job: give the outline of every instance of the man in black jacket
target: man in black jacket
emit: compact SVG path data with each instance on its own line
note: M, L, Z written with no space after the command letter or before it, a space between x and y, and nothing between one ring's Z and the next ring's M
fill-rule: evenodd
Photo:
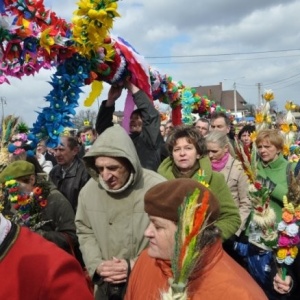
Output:
M78 196L81 189L86 183L90 177L88 173L82 160L78 156L79 149L79 145L75 137L69 136L60 136L60 142L58 146L54 148L57 165L53 167L49 175L50 178L59 191L68 199L71 204L73 208L74 212L76 212L78 200Z
M98 134L100 134L109 127L113 126L113 114L115 110L115 102L120 96L124 87L124 86L132 93L134 102L138 108L131 113L129 128L130 132L130 136L136 148L142 167L155 171L156 171L161 161L160 156L160 150L163 143L163 139L160 132L160 115L144 91L141 90L136 86L128 81L126 81L125 84L112 86L109 91L107 100L102 102L96 121L96 130Z

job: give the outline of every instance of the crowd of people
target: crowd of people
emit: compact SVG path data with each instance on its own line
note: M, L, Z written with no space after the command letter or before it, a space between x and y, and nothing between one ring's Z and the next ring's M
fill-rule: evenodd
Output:
M26 147L10 154L6 166L0 173L1 192L0 199L0 273L2 280L0 291L0 299L99 299L104 300L167 299L214 300L218 299L287 300L298 299L300 282L300 259L296 256L295 262L289 266L283 275L274 257L274 251L260 248L253 237L253 207L249 193L249 181L242 162L236 152L236 143L240 143L250 151L254 144L257 149L257 173L260 178L271 181L273 186L270 196L270 205L276 213L276 223L280 223L284 196L288 194L291 173L299 169L283 155L284 141L280 132L275 128L263 129L258 132L255 141L250 137L255 130L255 124L246 124L233 135L231 119L223 112L213 112L209 118L200 117L191 125L173 124L171 119L164 123L146 93L127 80L122 84L111 86L106 100L102 102L94 128L88 125L80 129L76 136L69 133L61 136L56 147L47 148L47 138L39 141L33 155L29 155ZM131 114L128 133L122 126L113 123L115 104L125 87L132 95L136 108Z

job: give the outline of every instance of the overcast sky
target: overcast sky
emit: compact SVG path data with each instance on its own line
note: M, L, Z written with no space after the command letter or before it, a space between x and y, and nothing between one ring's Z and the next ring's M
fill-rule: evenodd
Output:
M238 91L248 103L257 104L259 97L258 83L261 83L261 93L266 89L273 89L279 110L283 110L286 100L291 100L300 105L300 0L250 0L203 0L199 1L191 0L123 0L118 2L121 18L116 19L112 33L125 39L134 46L136 50L147 58L148 62L163 74L168 74L176 81L182 81L187 87L222 84L224 90L233 89L234 81ZM22 80L10 79L11 85L2 84L0 88L0 97L7 102L3 105L5 114L11 113L21 116L30 127L36 119L37 115L35 111L47 105L43 98L51 91L51 86L47 82L56 70L48 71L43 70L34 77L23 77ZM76 0L49 0L44 3L61 17L70 20L73 12L76 8ZM84 109L83 102L90 90L87 86L84 90L86 94L81 97L79 109ZM106 97L108 85L99 99L99 103ZM125 102L121 99L116 108L122 110ZM97 109L97 101L91 109Z

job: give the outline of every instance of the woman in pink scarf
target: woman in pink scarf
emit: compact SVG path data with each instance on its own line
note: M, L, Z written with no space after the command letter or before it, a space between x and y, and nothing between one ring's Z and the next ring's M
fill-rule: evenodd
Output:
M233 239L234 240L243 238L246 224L248 218L251 210L251 201L247 195L248 187L248 182L247 177L244 172L242 165L235 157L234 151L226 134L222 132L218 131L212 131L206 138L206 142L208 151L208 155L211 161L212 167L213 170L221 173L225 176L225 180L230 190L234 200L239 210L240 215L241 219L241 224ZM229 253L233 256L235 254ZM234 258L238 259L237 257Z

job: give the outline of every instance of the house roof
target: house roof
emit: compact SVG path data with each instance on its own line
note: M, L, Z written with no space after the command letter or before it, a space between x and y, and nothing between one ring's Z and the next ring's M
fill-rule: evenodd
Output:
M209 100L215 101L215 103L220 105L227 110L235 111L234 110L234 90L229 90L223 91L222 85L222 81L218 85L214 85L204 86L194 87L198 94L202 96L207 96ZM244 104L248 104L236 89L237 110L240 111L245 109Z

